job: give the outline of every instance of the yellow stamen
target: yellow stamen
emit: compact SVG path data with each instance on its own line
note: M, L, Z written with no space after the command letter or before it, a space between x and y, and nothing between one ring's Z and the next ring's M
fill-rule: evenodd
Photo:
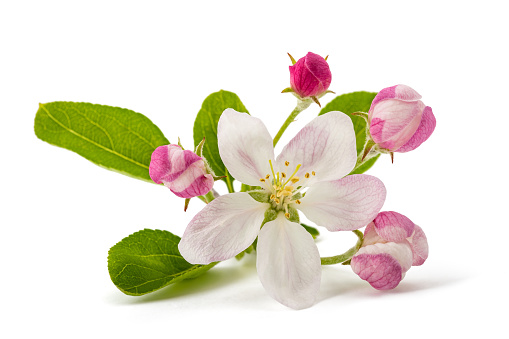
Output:
M265 182L265 179L263 178L258 179L261 181L259 182Z
M276 197L273 193L270 197L270 200L274 200Z
M312 171L312 175L315 176L316 175L315 171Z
M285 166L289 166L289 162L287 161L285 161Z
M301 164L298 164L295 170L289 178L284 184L283 186L285 186L295 175L298 171L301 166Z
M271 160L269 160L270 165L273 178L275 179L276 177L274 173L273 165L272 164Z
M278 196L276 197L280 197L281 196L283 191L278 191L276 195Z
M288 220L290 218L290 214L287 212L286 214L285 212L285 216Z
M295 183L299 181L300 179L300 178L296 176L292 178L291 181L291 182L295 184Z
M281 175L283 179L286 178L286 173L282 172Z
M275 201L277 205L278 203L279 205L280 201L277 197L274 201Z
M293 186L287 186L283 189L286 191L292 192L294 188Z
M265 178L265 179L269 179L270 178L270 174L267 174Z
M282 190L284 191L280 191L278 194L278 196L288 196L292 195L291 191L290 191Z
M308 173L306 173L305 176L306 179L310 177L310 174Z
M301 201L299 200L294 201L298 204L301 204Z

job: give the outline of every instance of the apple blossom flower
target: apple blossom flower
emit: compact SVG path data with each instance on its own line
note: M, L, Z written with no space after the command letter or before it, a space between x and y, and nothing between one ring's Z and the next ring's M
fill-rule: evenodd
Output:
M411 266L418 266L423 264L428 256L428 246L426 237L421 228L405 216L396 212L380 212L377 216L365 229L363 243L361 247L351 260L351 266L353 270L360 278L369 282L374 289L382 290L386 290L395 288L403 278Z
M257 271L262 284L269 294L280 303L295 309L307 308L315 302L321 279L321 263L319 253L311 235L298 222L298 209L311 221L332 231L354 230L364 226L376 216L384 202L386 193L383 183L377 178L367 175L348 175L356 163L356 141L351 118L340 112L333 112L317 117L304 127L283 149L280 155L275 158L270 134L261 120L228 108L221 116L218 125L218 143L220 156L232 176L244 184L262 187L259 191L233 193L221 196L209 203L189 223L179 244L180 253L191 264L204 264L229 259L247 249L257 237Z
M207 172L204 159L189 150L183 150L181 146L173 144L158 147L152 154L151 161L149 168L149 174L152 180L158 184L163 184L171 190L176 196L188 199L194 197L207 194L212 189L214 182L213 175Z
M327 91L331 82L331 72L328 64L326 60L320 56L309 51L306 56L300 59L293 65L289 66L290 74L290 82L291 88L296 94L302 98L311 97L319 97Z
M420 146L423 142L427 140L434 130L436 123L431 107L425 106L421 100L421 96L417 92L408 86L404 85L397 85L383 89L377 94L372 102L368 115L369 130L372 139L378 146L380 150L388 152L408 152Z

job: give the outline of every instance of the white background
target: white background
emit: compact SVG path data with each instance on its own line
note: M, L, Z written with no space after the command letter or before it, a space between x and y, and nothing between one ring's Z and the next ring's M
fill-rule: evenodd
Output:
M473 335L500 339L507 319L507 241L509 234L507 216L507 159L508 91L507 12L502 1L403 1L257 2L85 1L2 1L0 6L1 194L1 307L0 330L3 338L167 337L178 338L221 334L224 338L268 337L272 338L329 337L437 337ZM394 165L386 155L368 173L380 177L389 192L383 209L401 212L423 228L429 239L430 257L423 266L413 267L395 291L376 291L345 266L324 267L318 304L298 312L280 305L266 294L257 277L254 257L223 262L200 279L184 282L143 297L124 296L111 282L107 270L107 250L118 241L141 228L165 229L181 236L189 220L204 206L193 200L187 213L183 213L183 202L164 188L104 170L73 153L38 140L33 133L33 121L39 103L64 100L89 102L128 108L146 114L174 143L179 135L185 147L191 148L193 120L207 94L223 89L236 92L252 115L263 118L273 136L295 104L294 96L280 93L289 83L287 51L299 59L309 51L328 56L333 79L330 89L339 94L360 90L374 91L403 82L417 90L436 115L437 127L430 139L414 152L396 155ZM330 234L323 230L319 248L323 255L340 253L356 242L352 233ZM314 104L286 131L281 146L320 111ZM324 105L335 97L329 94L321 99Z

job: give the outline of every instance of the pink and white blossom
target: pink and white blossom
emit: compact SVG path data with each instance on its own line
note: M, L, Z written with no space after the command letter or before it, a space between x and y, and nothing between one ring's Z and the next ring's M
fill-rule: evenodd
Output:
M171 190L176 196L184 198L190 198L206 194L212 189L214 182L213 176L207 172L204 160L196 154L189 150L183 150L179 145L173 144L158 147L152 154L151 161L149 168L149 174L152 180L158 184L163 184Z
M299 96L302 98L315 96L318 97L326 92L330 85L332 77L327 61L322 57L309 51L306 56L300 59L293 65L289 67L290 71L290 82L292 90Z
M284 305L297 309L309 307L315 302L320 284L321 268L319 253L312 237L291 215L299 209L311 221L332 231L355 230L369 223L377 214L384 203L386 192L384 185L379 179L368 175L353 175L345 177L353 168L356 162L356 142L351 118L340 112L330 112L316 118L304 127L283 149L279 156L275 158L271 136L260 119L228 109L223 112L218 125L218 143L220 155L225 165L234 178L248 185L261 187L257 194L265 196L264 200L255 199L247 192L232 193L216 198L194 217L186 229L179 246L180 253L189 263L204 264L231 258L248 248L257 237L257 271L263 286L272 297ZM268 211L275 216L262 225Z
M369 131L374 142L378 145L379 149L391 152L408 152L420 146L423 142L427 140L434 130L436 123L431 107L425 105L420 101L421 97L417 92L408 86L404 85L396 85L382 90L377 94L372 103L368 115Z
M377 216L365 229L363 243L360 249L351 260L351 266L354 272L362 279L370 283L372 287L381 290L386 290L395 288L404 277L406 272L413 266L418 266L423 264L428 256L428 246L426 237L421 228L405 216L396 212L380 212Z

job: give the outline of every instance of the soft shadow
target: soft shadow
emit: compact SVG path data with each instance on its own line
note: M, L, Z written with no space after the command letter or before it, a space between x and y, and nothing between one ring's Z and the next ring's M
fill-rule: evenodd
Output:
M135 304L155 302L183 297L191 294L196 295L206 293L213 290L223 288L228 288L229 285L234 284L256 273L256 268L251 257L246 256L241 262L232 261L227 263L229 266L220 263L199 277L192 279L184 280L174 284L165 287L157 291L141 296L125 296L122 298L116 298L114 303L121 304Z
M354 295L358 297L366 296L371 298L394 294L414 293L421 291L447 287L468 280L469 276L456 272L451 272L447 275L438 275L426 277L417 280L403 279L397 287L391 290L383 291L376 290L365 281L361 279L351 271L344 270L340 268L330 267L324 267L323 272L321 290L319 298L319 302L341 295Z

